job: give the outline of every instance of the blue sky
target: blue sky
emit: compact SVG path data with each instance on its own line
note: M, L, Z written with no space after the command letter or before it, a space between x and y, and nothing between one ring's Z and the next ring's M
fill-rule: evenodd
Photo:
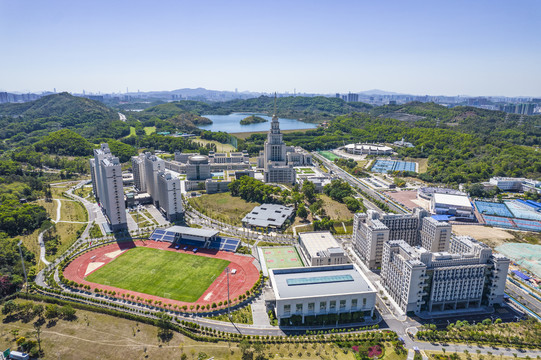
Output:
M330 93L379 89L404 93L442 95L474 95L541 96L541 0L497 1L314 1L295 0L283 1L58 1L0 0L0 90L9 91L72 91L103 92L165 90L200 87L219 90L286 91Z

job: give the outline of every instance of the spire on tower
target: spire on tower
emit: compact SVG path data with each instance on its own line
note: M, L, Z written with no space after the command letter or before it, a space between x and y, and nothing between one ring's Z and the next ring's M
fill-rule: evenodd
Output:
M274 110L273 115L276 116L276 95L277 95L275 91L274 102Z

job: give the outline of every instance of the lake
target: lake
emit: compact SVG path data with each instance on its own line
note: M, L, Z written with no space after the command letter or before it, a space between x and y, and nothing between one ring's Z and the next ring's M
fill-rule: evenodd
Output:
M244 132L257 132L270 130L270 122L272 118L266 115L255 113L233 113L229 115L200 115L213 121L213 124L199 126L200 129L208 130L216 132L221 131L229 133ZM309 129L316 128L318 124L311 123L307 123L294 119L280 118L279 121L281 130L286 130ZM268 120L268 122L244 125L239 124L241 120L250 115L256 115Z

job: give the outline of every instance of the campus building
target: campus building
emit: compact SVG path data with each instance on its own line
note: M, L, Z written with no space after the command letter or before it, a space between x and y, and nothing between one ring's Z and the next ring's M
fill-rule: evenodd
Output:
M139 194L131 198L128 196L127 200L129 204L141 204L146 203L149 196L152 204L170 221L174 221L178 220L182 217L183 209L181 198L181 194L180 179L165 171L165 164L164 160L148 152L131 158L134 185ZM148 196L144 196L146 192Z
M158 203L157 207L165 216L170 221L180 220L182 218L183 208L181 196L180 178L171 176L171 173L167 173L164 171L158 171Z
M352 143L345 146L344 148L347 153L358 155L364 155L362 154L371 155L391 155L393 151L391 147L375 144Z
M429 230L433 225L432 221L424 223L423 219L429 215L428 212L420 208L415 208L411 214L381 214L373 210L369 210L365 213L357 213L354 215L353 234L353 241L354 247L360 257L369 268L374 269L380 268L384 243L390 240L402 240L411 245L416 245L420 243L421 239L421 233L425 242L440 242L441 232L436 232ZM438 239L430 239L430 236L438 237ZM420 230L424 228L424 232Z
M145 166L144 168L145 162L145 156L146 155L142 154L138 156L133 156L131 159L132 165L132 169L134 184L136 190L141 193L146 191L146 179Z
M415 208L411 214L400 215L396 214L381 214L372 210L368 210L367 213L358 213L354 215L353 234L353 242L354 248L360 257L367 266L372 269L381 268L382 263L383 245L390 240L403 240L407 243L413 246L422 246L431 251L443 251L447 250L450 237L451 237L451 225L445 222L438 221L428 216L428 212L420 208Z
M456 219L473 220L475 219L473 207L467 195L453 194L434 193L431 199L430 206L431 213L442 215L446 215Z
M263 204L256 207L241 220L244 227L259 229L270 229L279 230L283 228L287 220L291 220L295 213L295 208L274 204Z
M112 231L123 230L127 228L127 223L122 175L121 165L119 159L111 154L108 144L103 143L99 149L94 149L94 159L90 159L90 164L93 189L97 203L99 204L103 212Z
M307 264L311 266L335 265L346 264L349 262L348 257L338 243L332 234L328 231L321 231L319 232L307 232L299 234L299 244Z
M381 275L382 283L389 294L398 305L402 311L407 312L412 311L416 313L427 312L455 311L458 309L481 308L503 303L507 272L509 265L509 260L500 254L493 254L491 249L485 245L467 237L451 237L450 252L431 252L421 247L414 247L401 240L393 240L384 244Z
M164 160L154 155L147 151L144 158L144 167L146 183L146 187L148 194L152 197L154 205L159 201L158 188L158 172L165 170Z
M276 108L275 113L272 118L270 131L268 132L267 139L264 144L264 149L260 154L258 161L258 167L263 168L264 172L264 181L267 183L279 183L294 184L296 180L296 172L291 163L288 164L286 153L287 153L286 145L283 141L283 136L280 130L278 117L276 115Z
M376 290L369 280L356 265L351 264L345 265L320 266L300 268L274 269L269 270L269 277L273 291L274 299L268 300L267 306L273 308L280 325L285 326L292 325L335 324L339 322L358 322L373 316L376 298Z

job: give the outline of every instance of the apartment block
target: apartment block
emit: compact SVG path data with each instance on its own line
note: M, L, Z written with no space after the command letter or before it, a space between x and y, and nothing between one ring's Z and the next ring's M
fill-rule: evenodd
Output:
M183 209L181 198L180 178L171 176L171 173L167 173L164 171L158 171L158 199L159 209L166 217L170 221L174 221L178 220L182 217Z
M403 311L407 312L412 311L416 313L425 312L432 312L453 311L470 308L480 308L502 303L504 295L506 277L510 260L499 254L493 254L489 247L468 237L452 237L450 246L451 250L460 251L460 253L442 252L431 252L421 247L414 247L401 240L392 240L384 244L381 276L383 286Z

